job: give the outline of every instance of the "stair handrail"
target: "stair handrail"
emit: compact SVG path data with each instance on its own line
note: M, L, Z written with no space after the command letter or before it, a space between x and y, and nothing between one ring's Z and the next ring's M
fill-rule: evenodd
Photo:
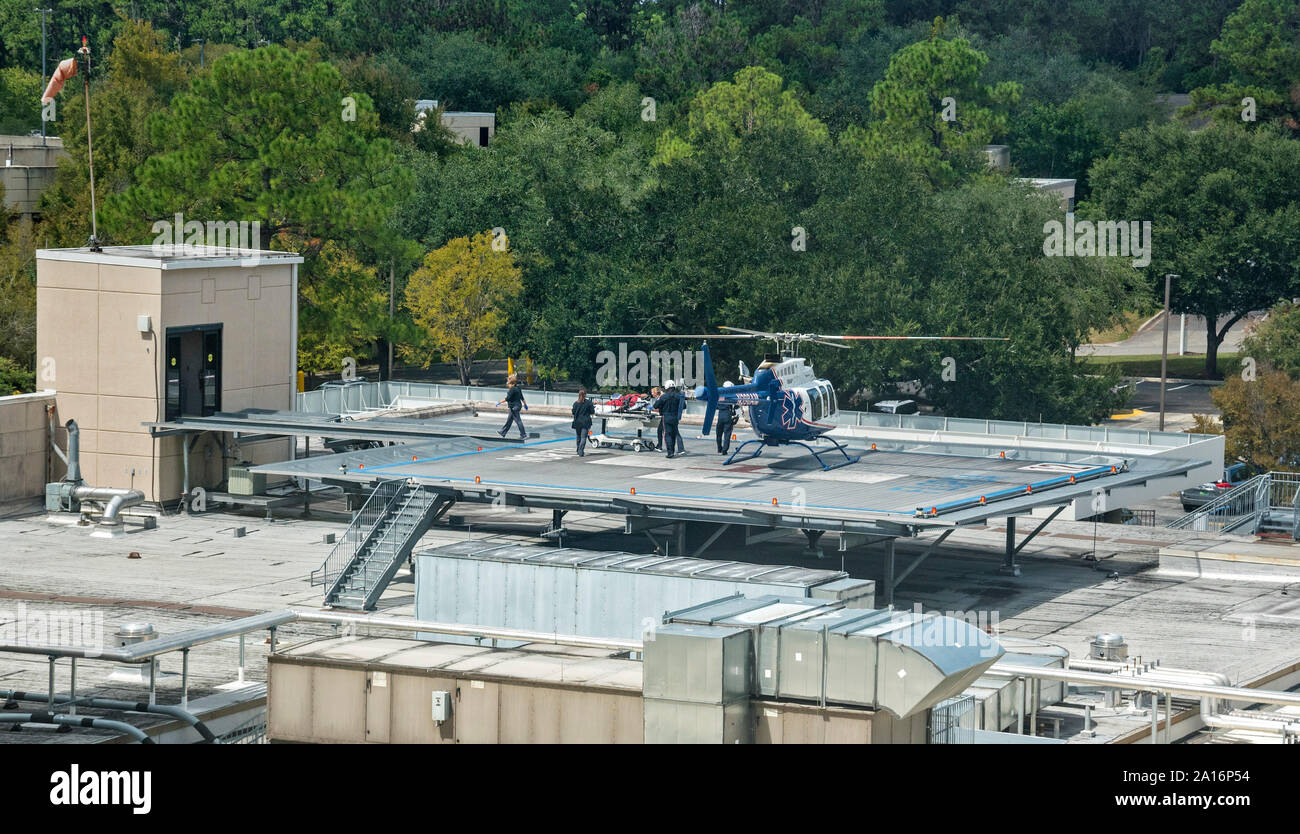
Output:
M394 564L400 564L401 555L408 543L413 547L423 521L438 498L434 492L416 485L410 492L407 500L402 509L404 512L413 508L418 511L418 521L396 542L391 563L385 565L383 575L388 575L395 570ZM364 582L365 597L362 608L369 609L373 607L383 587L387 585L387 579L379 578L371 579L371 575L367 572ZM418 535L423 535L422 530Z
M377 525L384 519L391 504L402 492L401 488L407 481L402 478L380 480L362 505L356 512L351 522L320 567L311 573L311 585L333 584L356 556L362 545L369 539Z
M1254 511L1258 511L1260 498L1262 497L1261 490L1268 490L1271 473L1265 473L1256 476L1191 512L1185 514L1167 525L1171 529L1189 529L1197 519L1212 516L1238 499L1250 495L1254 496Z

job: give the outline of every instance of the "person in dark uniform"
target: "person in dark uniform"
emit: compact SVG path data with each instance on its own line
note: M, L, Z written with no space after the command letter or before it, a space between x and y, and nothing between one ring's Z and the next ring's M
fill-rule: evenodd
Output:
M684 445L681 440L679 429L679 423L682 412L684 401L677 390L674 380L666 380L665 385L666 391L656 402L656 409L661 412L664 431L664 446L668 459L672 459L679 446L684 452Z
M577 399L572 406L573 419L571 424L576 433L576 448L578 456L586 456L584 451L589 431L591 427L595 408L594 403L587 398L587 390L580 386Z
M511 374L508 378L509 390L505 398L497 403L497 405L506 404L510 410L506 423L498 433L504 439L512 424L518 425L521 440L527 439L527 434L520 417L520 410L527 407L516 374Z
M726 454L729 450L729 445L731 441L732 430L738 421L738 406L731 403L720 403L718 407L718 420L716 430L716 437L717 451L721 454ZM732 387L732 382L725 382L723 387Z
M660 411L661 417L662 418L662 413L660 407L660 399L663 394L663 390L657 386L653 386L650 390L651 401L650 406L651 411ZM657 448L662 450L664 438L664 428L662 419L661 418L657 430Z

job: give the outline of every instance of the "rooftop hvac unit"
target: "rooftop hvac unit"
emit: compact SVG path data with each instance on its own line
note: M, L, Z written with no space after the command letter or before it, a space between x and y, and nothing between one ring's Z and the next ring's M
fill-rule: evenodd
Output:
M233 466L229 469L228 484L228 492L234 495L263 495L266 491L266 474L262 472L254 472L250 471L251 462L241 462L241 465Z

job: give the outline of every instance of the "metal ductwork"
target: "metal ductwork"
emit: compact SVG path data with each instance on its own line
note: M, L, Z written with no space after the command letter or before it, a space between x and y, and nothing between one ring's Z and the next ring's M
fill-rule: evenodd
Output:
M142 504L146 498L141 490L87 486L82 480L79 460L79 429L75 420L69 419L66 424L68 434L67 473L63 481L46 484L46 509L51 512L81 512L83 502L103 506L103 511L97 526L111 530L119 529L122 525L121 514L124 509Z

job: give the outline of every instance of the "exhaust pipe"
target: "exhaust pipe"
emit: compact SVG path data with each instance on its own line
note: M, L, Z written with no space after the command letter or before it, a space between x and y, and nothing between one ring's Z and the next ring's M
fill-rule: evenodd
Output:
M79 460L79 428L75 420L69 419L66 424L68 435L67 471L62 488L74 502L90 502L103 505L104 511L99 522L99 527L114 529L122 527L121 513L124 509L144 503L146 495L140 490L130 489L95 487L85 485L82 478Z
M68 435L67 471L64 481L70 483L79 484L82 480L79 462L79 429L75 420L69 419L66 424Z

